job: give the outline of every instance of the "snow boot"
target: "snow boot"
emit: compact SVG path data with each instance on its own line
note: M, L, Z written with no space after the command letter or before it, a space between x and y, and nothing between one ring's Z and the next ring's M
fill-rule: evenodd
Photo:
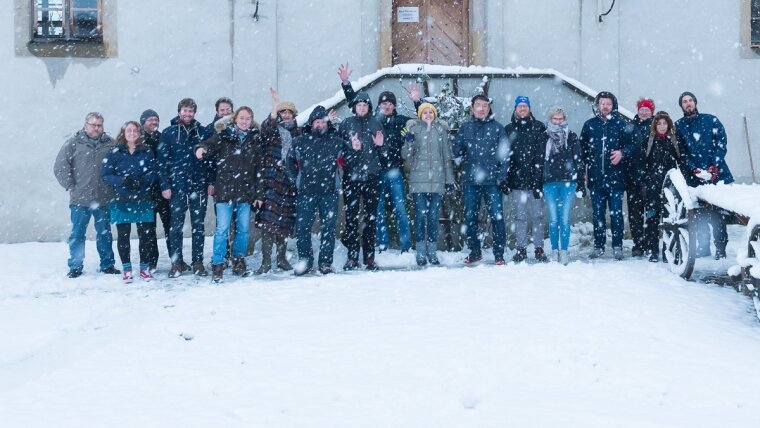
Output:
M416 243L415 250L416 250L415 257L416 262L418 266L423 266L427 264L427 260L426 243L425 241L421 241Z
M617 261L619 261L623 260L623 251L622 247L613 247L613 259Z
M276 262L278 268L284 271L289 271L294 269L287 259L287 247L285 237L276 237L277 257Z
M100 272L104 274L112 274L116 275L117 274L121 274L121 271L117 269L113 266L111 266L104 269L103 270L102 268Z
M325 275L335 273L331 266L330 265L326 265L324 266L320 266L318 270L319 270L320 274Z
M67 277L70 278L77 278L82 275L83 272L81 268L71 268L67 274Z
M537 262L545 263L549 261L542 247L536 247L534 251L534 256Z
M513 262L518 263L525 261L527 258L527 251L525 247L516 247L516 252L512 258Z
M247 267L244 256L234 256L232 259L232 271L234 275L245 277L249 276L251 274L251 270Z
M212 282L219 284L219 283L223 282L223 274L225 266L224 262L219 264L213 264L212 267Z
M272 235L268 233L263 233L262 236L261 250L262 254L262 260L261 265L255 272L256 275L264 274L269 272L271 268L271 260L273 240Z
M565 266L569 263L568 252L567 250L560 250L558 256L558 260L561 264Z
M426 247L427 253L427 259L430 264L434 266L436 266L440 265L440 261L437 257L437 243L435 242L428 242Z
M359 264L357 260L351 259L347 259L346 263L344 264L343 269L345 271L350 271L359 269Z
M589 256L590 259L596 259L601 258L604 254L606 249L602 248L597 248L595 247Z
M173 263L168 274L169 279L170 278L177 278L181 275L184 270L183 266L179 262L177 263Z
M200 261L193 262L192 266L193 272L196 276L208 276L208 273L204 266L202 261L198 260Z
M472 253L466 257L462 262L466 265L473 265L481 261L483 258L482 254L472 254Z

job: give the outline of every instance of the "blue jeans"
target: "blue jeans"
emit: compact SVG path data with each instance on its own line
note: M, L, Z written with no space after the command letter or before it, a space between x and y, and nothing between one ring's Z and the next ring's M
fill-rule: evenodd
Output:
M312 226L318 212L320 220L320 236L319 267L328 267L332 265L335 242L336 228L338 209L338 197L337 193L317 195L307 195L299 193L296 198L296 207L297 211L296 226L297 247L299 260L306 261L309 267L313 267L313 253L311 239Z
M502 194L497 185L463 185L463 193L467 241L471 256L481 256L481 244L478 234L478 224L481 199L484 199L487 205L493 233L493 251L495 259L499 260L503 259L506 240L506 234L503 213Z
M170 202L171 212L171 219L170 236L172 252L171 257L172 263L183 261L183 229L185 218L185 213L189 208L192 231L192 262L202 262L203 258L204 241L205 227L204 222L206 213L208 196L205 189L194 192L172 189L172 194Z
M564 181L560 182L545 183L543 187L543 191L549 217L549 234L552 250L567 250L569 245L571 221L571 212L576 189L576 183Z
M606 242L606 210L609 209L612 234L612 247L622 248L624 227L623 212L623 189L613 189L603 186L591 190L591 197L593 214L594 244L595 248L604 249Z
M433 243L437 243L439 218L441 199L441 194L437 193L412 193L415 205L415 211L414 236L417 243L426 241L427 235L427 242Z
M223 202L215 204L216 220L216 225L214 234L212 264L223 264L227 250L227 246L229 231L232 219L233 211L236 213L236 227L234 241L232 249L232 257L246 256L249 231L250 217L251 209L249 203L235 202Z
M390 241L386 218L386 197L391 197L392 204L398 220L398 231L401 250L407 250L411 247L410 236L409 218L406 207L405 186L403 175L399 169L391 169L380 174L380 191L377 208L376 232L377 244L380 245L388 246Z
M85 235L91 216L94 220L94 225L96 232L96 246L100 259L100 269L102 270L113 266L115 261L112 245L113 240L111 231L110 220L110 214L107 205L97 208L93 208L76 205L70 205L70 214L72 225L72 231L68 239L70 254L67 266L71 269L82 269L85 255Z

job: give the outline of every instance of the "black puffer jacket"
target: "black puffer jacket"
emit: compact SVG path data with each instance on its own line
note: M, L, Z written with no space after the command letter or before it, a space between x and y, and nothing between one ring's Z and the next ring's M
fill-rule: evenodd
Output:
M652 126L653 117L642 121L637 114L628 126L627 135L630 140L628 144L629 148L629 154L624 160L626 187L630 188L640 182L645 177L642 175L646 148Z
M541 122L535 119L531 112L528 118L520 119L513 112L511 123L505 126L505 134L510 142L509 169L507 182L510 189L523 190L540 190L543 183L543 163L546 139L546 126Z
M579 140L577 134L569 130L566 144L564 148L552 154L545 155L543 178L543 183L560 182L576 182L581 189L585 184L580 178L578 172L581 168L581 152ZM548 135L545 140L544 146L548 145Z
M307 125L303 129L303 134L295 139L286 159L286 173L291 180L295 182L299 195L314 195L336 193L340 188L340 177L338 171L338 159L345 150L351 150L345 141L337 136L335 130L331 128L324 134L312 131L311 126ZM326 111L319 105L312 113L309 119L309 125L317 118L326 116Z
M677 144L674 136L670 135L666 136L661 136L657 135L652 138L651 146L647 153L647 147L649 143L649 137L645 143L644 156L642 164L641 179L640 185L642 195L649 200L656 200L660 198L663 182L666 174L669 170L678 166L679 155L677 149Z
M345 171L344 178L350 181L366 181L372 177L378 176L382 169L381 158L387 147L385 143L379 147L375 145L372 137L378 132L383 132L383 126L369 113L363 117L354 116L346 119L341 124L337 135L347 142L349 147L351 146L351 138L355 134L361 142L361 150L348 149L344 153L344 158L348 166ZM366 93L360 91L352 102L352 109L358 102L367 102L371 111L371 103Z
M199 148L205 148L207 152L205 158L214 160L216 173L215 188L215 202L244 202L251 203L257 198L256 191L257 179L256 175L260 162L260 152L257 146L260 142L260 131L256 128L251 128L241 140L239 130L233 126L226 126L221 132L216 133L194 148L194 152Z

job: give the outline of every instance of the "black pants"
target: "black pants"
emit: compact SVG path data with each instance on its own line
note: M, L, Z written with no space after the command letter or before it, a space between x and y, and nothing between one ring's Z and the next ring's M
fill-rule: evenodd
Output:
M376 239L376 217L379 194L379 181L377 177L365 181L357 182L343 181L343 192L346 221L341 241L348 251L348 259L358 261L360 249L360 236L361 234L361 248L363 252L363 260L365 264L374 262L374 255ZM363 201L363 229L360 234L361 207Z
M644 251L648 251L659 256L661 253L659 246L659 226L663 209L662 203L657 193L654 198L645 202L647 210L644 225L644 231L643 240L641 244L640 249Z
M155 232L155 223L145 223L136 223L139 241L139 245L140 263L141 269L147 267L150 255L153 251L157 251ZM131 227L130 223L116 224L117 232L117 249L122 263L125 269L131 268L130 254L131 248L130 243Z
M155 214L153 223L145 223L151 226L152 243L150 247L150 253L148 256L148 262L151 267L155 267L158 263L159 255L157 241L157 232L156 234L157 224L155 221L156 216L160 218L163 227L167 249L167 254L172 255L169 234L171 224L170 220L171 210L169 200L162 198L156 201L154 208Z
M652 248L645 243L645 232L644 230L646 201L645 202L638 185L629 183L626 186L626 191L628 211L628 222L631 235L634 245L633 250L644 250Z

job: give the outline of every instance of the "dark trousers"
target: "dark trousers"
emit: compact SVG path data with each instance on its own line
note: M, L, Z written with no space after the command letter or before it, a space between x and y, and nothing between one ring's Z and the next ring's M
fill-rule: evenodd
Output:
M646 208L644 228L644 237L640 247L643 251L648 251L659 256L661 252L659 248L659 229L660 219L663 209L658 193L654 199L646 201Z
M296 220L296 235L299 260L306 261L309 267L313 267L313 253L311 239L312 226L318 213L320 220L320 234L319 267L328 267L332 266L335 243L336 228L338 209L338 197L337 193L317 195L310 195L298 193L296 200L297 215Z
M503 214L502 194L497 185L463 185L464 213L466 226L467 242L471 255L479 257L482 255L481 242L479 236L478 225L481 200L485 200L491 222L491 226L493 233L493 252L496 260L503 260L506 242L506 232Z
M630 183L626 185L626 192L628 211L628 218L629 228L634 245L633 250L648 250L652 249L644 243L645 239L644 224L645 220L645 208L647 204L642 195L640 190L636 184Z
M136 223L139 242L139 249L140 269L148 268L151 254L155 248L156 239L155 236L155 223L142 222L144 223ZM131 269L131 261L130 257L131 247L130 243L131 227L131 223L122 223L116 225L117 231L117 249L124 269Z
M363 260L365 264L374 262L374 256L376 237L376 217L379 194L379 180L375 177L365 181L357 182L343 181L343 192L346 219L342 242L348 251L348 259L358 261L360 249L360 236L361 238L361 250L363 250ZM363 203L363 229L360 233L362 217L362 201Z
M612 247L622 248L624 227L622 204L623 206L623 189L613 189L603 186L591 190L592 212L594 235L594 244L595 248L605 249L606 240L606 213L609 208L609 211L612 235Z
M171 212L170 201L161 197L160 200L155 200L154 211L155 215L153 223L147 223L151 226L153 243L148 258L148 262L151 267L155 267L158 263L159 255L157 240L157 222L155 221L156 217L160 219L163 227L165 239L167 247L167 253L171 256L170 234L171 220Z
M205 227L204 223L207 206L208 197L205 191L190 192L179 190L172 190L171 205L171 214L170 243L172 251L171 256L172 263L183 261L183 229L185 218L185 212L189 210L192 230L192 262L202 262L203 258L204 240Z

